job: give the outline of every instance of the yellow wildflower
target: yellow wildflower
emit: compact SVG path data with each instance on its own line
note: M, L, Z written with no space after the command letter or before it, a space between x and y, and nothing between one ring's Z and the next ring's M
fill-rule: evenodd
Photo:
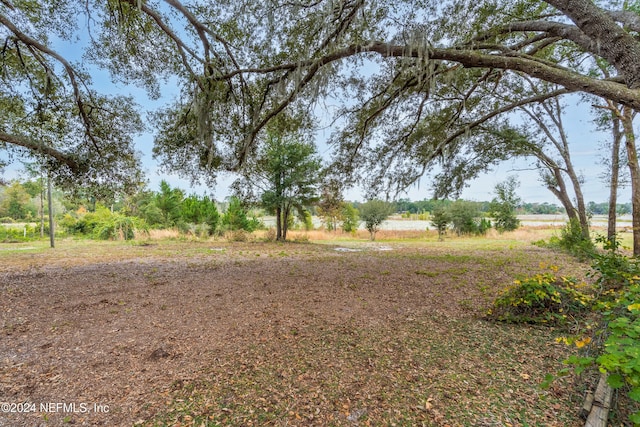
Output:
M638 310L640 310L640 303L635 303L633 304L632 304L627 307L629 311Z
M586 337L582 339L575 342L576 347L578 348L582 348L583 347L591 342L591 338L590 337Z

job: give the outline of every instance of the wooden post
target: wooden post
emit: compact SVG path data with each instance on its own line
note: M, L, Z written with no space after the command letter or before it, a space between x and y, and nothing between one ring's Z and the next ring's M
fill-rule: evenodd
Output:
M593 399L593 404L585 425L585 427L607 427L608 412L610 408L612 397L612 388L607 383L607 374L601 374Z

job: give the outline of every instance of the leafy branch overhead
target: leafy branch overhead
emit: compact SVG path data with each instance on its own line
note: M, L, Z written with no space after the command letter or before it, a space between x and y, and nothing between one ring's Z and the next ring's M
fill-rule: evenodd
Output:
M95 112L101 108L81 67L58 55L48 42L48 31L90 38L85 58L109 70L116 80L144 86L152 97L159 97L164 81L176 82L182 93L173 104L155 113L153 120L158 127L154 152L168 171L185 172L196 180L214 181L220 171L239 171L252 159L270 123L280 116L304 111L310 116L333 117L334 171L368 186L372 193L403 190L440 162L446 166L452 156L479 151L485 154L509 129L509 111L571 92L581 92L640 109L640 45L636 37L640 27L637 13L612 1L596 4L588 0L470 2L462 0L440 2L339 0L261 2L256 0L192 2L173 0L95 0L69 5L58 0L1 2L0 25L5 35L3 83L12 102L17 99L24 111L3 132L20 138L4 138L5 145L20 146L14 142L35 137L16 124L43 105L49 111L59 111L50 103L63 98L85 149L80 155L76 146L47 144L46 156L73 169L74 163L108 167L88 160L86 151L108 158L115 144L108 143ZM550 90L532 94L518 93L526 78L549 83ZM483 172L502 157L495 149L492 161L476 162L464 169L467 176ZM135 158L128 135L140 128L122 131L117 151ZM594 72L596 63L603 64L606 72ZM134 123L134 117L116 123ZM514 90L513 98L500 96Z
M83 11L81 7L56 1L46 2L25 1L14 4L7 2L0 3L0 27L4 41L1 52L0 86L2 93L0 100L4 115L0 122L0 147L8 151L13 158L28 160L36 158L60 184L70 187L82 183L85 189L93 187L103 193L125 190L137 185L141 179L138 156L133 147L133 136L144 130L137 107L131 98L119 96L113 97L100 94L91 87L91 78L80 64L75 64L54 49L51 40L56 37L64 40L77 30L77 14Z
M337 102L335 122L345 124L332 135L337 171L357 176L355 170L368 170L365 181L376 194L381 188L401 190L427 172L435 161L497 136L495 130L505 127L505 114L518 107L571 92L584 92L640 108L640 94L637 89L639 46L633 35L638 28L637 15L627 10L599 8L586 0L573 2L553 1L483 2L449 1L435 6L425 2L366 2L362 0L304 2L208 2L205 8L173 1L140 3L134 0L111 2L92 55L125 81L140 82L157 95L160 77L180 76L184 96L159 116L161 128L156 140L156 154L169 170L198 170L203 164L212 178L221 170L240 170L253 154L268 124L281 114L301 109L318 114L318 106ZM555 84L556 90L507 100L497 96L526 76ZM596 59L610 63L609 76L593 74L590 65ZM477 165L476 174L490 165Z

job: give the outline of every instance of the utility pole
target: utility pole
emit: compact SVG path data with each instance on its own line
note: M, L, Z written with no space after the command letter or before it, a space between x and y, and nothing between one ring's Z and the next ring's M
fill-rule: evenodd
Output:
M55 240L54 236L55 232L54 228L54 224L52 204L52 192L51 177L48 173L48 184L47 193L48 201L49 223L50 248L55 248Z

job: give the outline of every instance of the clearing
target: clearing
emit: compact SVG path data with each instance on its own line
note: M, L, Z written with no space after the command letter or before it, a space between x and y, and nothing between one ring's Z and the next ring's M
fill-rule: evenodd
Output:
M566 378L545 391L538 387L545 374L558 370L571 349L554 341L557 332L546 328L493 324L481 318L495 295L518 276L541 272L540 263L559 265L561 274L583 275L585 267L570 258L527 244L504 241L486 245L481 238L467 242L359 243L355 250L339 251L333 245L304 243L231 243L215 241L162 241L142 243L63 241L56 250L4 245L0 251L0 385L0 426L90 425L94 426L163 425L297 425L580 426L578 414L584 386Z

